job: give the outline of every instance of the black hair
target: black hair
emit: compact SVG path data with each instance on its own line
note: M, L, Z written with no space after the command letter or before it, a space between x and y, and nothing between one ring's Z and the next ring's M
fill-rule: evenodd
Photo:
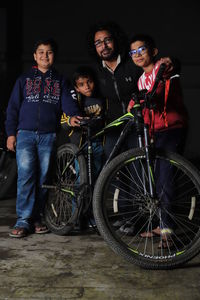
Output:
M130 39L129 44L131 47L131 44L137 41L141 41L144 42L145 45L148 49L149 55L151 56L153 61L156 61L157 57L153 55L155 47L156 48L157 48L154 39L150 36L146 34L137 34L135 35Z
M72 78L72 82L73 86L76 86L76 81L81 77L85 78L89 77L90 78L94 81L95 85L97 84L97 80L96 75L93 69L91 68L93 67L85 66L81 66L77 68L74 72Z
M108 31L113 39L114 43L115 51L116 55L120 54L121 55L128 53L128 40L127 36L121 27L116 23L111 21L106 21L108 22L99 22L91 26L89 31L87 35L87 41L88 51L90 55L94 58L98 60L99 59L94 43L94 37L97 31Z
M56 57L58 50L58 46L56 42L53 38L43 38L45 39L40 39L35 42L33 49L33 53L36 53L37 48L42 44L45 45L50 45L53 52L54 52L54 56Z
M153 51L153 49L157 48L156 45L156 44L153 38L150 36L146 34L137 34L135 35L130 39L129 44L130 45L135 42L138 41L143 41L148 49L151 51Z

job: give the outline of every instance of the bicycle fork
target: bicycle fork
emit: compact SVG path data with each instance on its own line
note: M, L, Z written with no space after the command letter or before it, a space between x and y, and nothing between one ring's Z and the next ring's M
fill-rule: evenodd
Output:
M153 168L152 157L151 153L149 150L151 146L150 147L149 138L149 129L148 125L144 125L144 145L146 162L147 170L147 174L149 186L149 191L151 198L154 198L156 193L155 188L154 172ZM144 171L143 169L143 178L145 193L146 194L145 176Z

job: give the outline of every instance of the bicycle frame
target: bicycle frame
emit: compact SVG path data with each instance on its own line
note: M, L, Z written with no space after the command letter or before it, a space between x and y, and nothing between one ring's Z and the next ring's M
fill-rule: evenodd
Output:
M140 103L136 103L133 109L134 113L127 113L118 118L107 125L100 131L94 135L90 136L90 126L87 126L88 132L87 136L87 140L76 153L74 157L70 160L64 169L63 175L67 169L73 162L83 151L87 147L87 154L88 160L87 158L88 168L88 183L91 188L93 184L92 175L92 158L91 160L92 152L92 141L106 133L114 128L119 126L124 125L124 126L117 141L104 166L104 167L117 155L120 148L122 144L126 138L128 134L130 129L135 125L137 134L139 148L144 147L146 154L146 159L149 183L149 190L152 197L155 195L153 184L154 180L153 172L151 166L151 159L149 153L149 149L150 145L149 140L149 136L148 134L149 130L148 126L144 124L143 118L141 114L142 109ZM144 189L146 189L145 182L145 176L143 176L144 185Z
M103 135L114 128L119 126L123 124L127 124L126 125L121 132L121 133L113 150L106 162L105 164L106 166L116 154L122 143L126 137L128 133L129 128L133 125L135 117L132 113L127 113L105 126L102 130L91 136L90 135L90 126L87 126L88 133L86 142L84 143L76 153L74 158L71 159L66 166L63 171L63 175L67 169L73 162L83 151L86 147L87 148L88 162L88 175L89 183L92 184L91 167L92 146L92 141L93 141L98 137L102 136Z

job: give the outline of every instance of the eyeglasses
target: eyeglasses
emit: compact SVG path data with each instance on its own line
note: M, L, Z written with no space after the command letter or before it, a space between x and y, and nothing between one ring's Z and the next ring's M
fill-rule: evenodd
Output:
M102 40L99 40L95 41L94 45L96 46L94 47L98 47L97 48L102 46L103 44L107 45L113 41L112 37L107 37Z
M147 48L146 46L143 46L139 47L136 51L136 49L130 51L129 54L132 58L133 57L137 55L135 54L142 55L146 52Z

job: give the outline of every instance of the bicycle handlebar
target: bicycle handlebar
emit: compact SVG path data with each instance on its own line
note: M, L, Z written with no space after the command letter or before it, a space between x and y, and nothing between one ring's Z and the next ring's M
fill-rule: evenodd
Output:
M156 76L154 85L150 93L149 94L150 99L152 98L155 93L159 83L162 80L164 72L166 68L166 64L164 63L163 62L160 66L160 67Z
M134 101L140 100L144 100L146 102L152 99L155 93L159 83L162 79L164 72L166 68L166 64L164 63L163 62L160 66L157 74L155 80L152 90L149 93L148 90L142 90L136 93L134 93L133 92L132 97Z
M91 117L87 117L80 120L80 126L84 126L88 127L93 126L96 121L101 120L102 120L102 117L100 116L93 116Z

